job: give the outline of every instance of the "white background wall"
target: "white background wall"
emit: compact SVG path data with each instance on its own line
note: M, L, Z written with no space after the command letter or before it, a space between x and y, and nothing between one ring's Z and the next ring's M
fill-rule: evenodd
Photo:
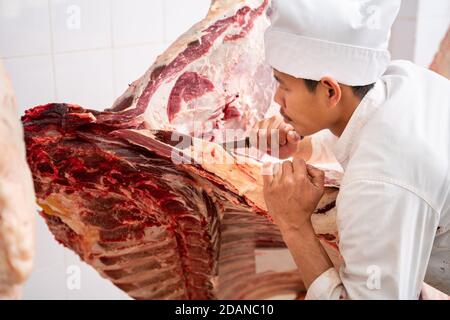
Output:
M405 59L410 60L424 67L428 67L432 61L441 41L450 25L450 0L403 0L401 10L392 30L390 50L394 59Z
M0 0L0 54L12 79L18 101L20 114L30 107L51 102L69 102L96 109L107 107L126 89L128 84L142 75L165 48L193 24L205 16L211 0ZM24 299L125 299L128 297L107 281L101 279L93 269L79 261L78 257L55 242L42 220L37 218L37 255L34 272L24 288ZM411 60L423 66L429 65L450 22L450 0L403 0L402 10L392 32L391 50L393 57ZM80 271L81 289L71 288L71 276Z

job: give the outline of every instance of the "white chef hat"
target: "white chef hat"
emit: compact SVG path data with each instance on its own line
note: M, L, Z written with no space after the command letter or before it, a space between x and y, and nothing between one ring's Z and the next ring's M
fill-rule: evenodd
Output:
M374 83L385 72L390 61L390 55L387 49L390 36L391 27L399 11L401 0L273 0L271 18L272 24L265 34L266 59L271 66L279 71L298 78L309 79L318 81L325 76L330 76L340 83L353 86L359 86Z

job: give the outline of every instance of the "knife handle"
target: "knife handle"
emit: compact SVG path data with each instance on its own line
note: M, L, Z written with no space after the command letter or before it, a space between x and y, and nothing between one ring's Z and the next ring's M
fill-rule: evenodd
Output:
M250 137L247 137L241 140L238 140L223 142L221 144L224 149L229 150L233 150L237 149L238 145L241 148L250 148L251 146L251 141Z

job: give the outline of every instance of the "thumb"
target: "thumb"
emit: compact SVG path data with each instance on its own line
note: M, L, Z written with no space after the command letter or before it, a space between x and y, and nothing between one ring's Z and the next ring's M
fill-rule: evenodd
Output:
M288 132L287 137L287 142L293 144L294 144L300 141L301 139L300 135L296 132L293 130L292 130Z
M325 176L323 171L308 164L306 166L308 173L311 178L311 181L316 187L321 188L324 186Z

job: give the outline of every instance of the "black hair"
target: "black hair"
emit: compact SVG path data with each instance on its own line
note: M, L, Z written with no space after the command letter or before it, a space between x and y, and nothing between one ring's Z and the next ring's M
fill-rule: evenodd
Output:
M362 86L351 86L351 87L353 94L361 99L375 86L375 82L371 84ZM314 92L316 89L319 83L319 81L311 80L307 79L303 79L305 84L307 88L310 92Z

